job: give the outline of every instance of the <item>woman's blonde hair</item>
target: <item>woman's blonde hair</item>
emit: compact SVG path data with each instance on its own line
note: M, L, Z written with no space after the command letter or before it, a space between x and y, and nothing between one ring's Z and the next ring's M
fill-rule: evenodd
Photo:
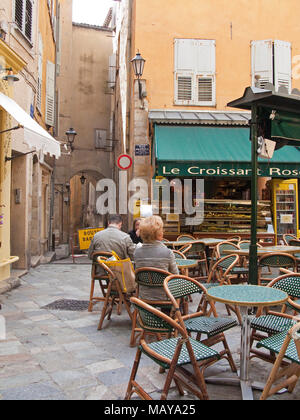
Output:
M144 243L149 243L153 242L157 240L159 235L163 232L163 221L161 217L159 216L151 216L141 220L139 230L140 228L140 235Z

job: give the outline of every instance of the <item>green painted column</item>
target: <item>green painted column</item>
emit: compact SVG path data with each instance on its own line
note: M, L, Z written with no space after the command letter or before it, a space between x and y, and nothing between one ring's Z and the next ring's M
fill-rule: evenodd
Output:
M249 262L249 283L254 285L258 285L258 277L257 254L257 209L258 189L258 185L257 174L258 164L257 147L258 143L257 139L258 135L258 107L254 104L252 105L251 128L251 158L252 166L251 189L251 240Z

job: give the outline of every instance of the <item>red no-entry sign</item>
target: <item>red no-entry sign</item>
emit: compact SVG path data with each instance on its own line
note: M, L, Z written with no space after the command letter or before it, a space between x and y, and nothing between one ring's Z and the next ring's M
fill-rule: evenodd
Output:
M131 156L130 156L126 154L121 154L123 155L120 155L117 161L117 165L119 169L123 170L127 170L131 167L133 162Z

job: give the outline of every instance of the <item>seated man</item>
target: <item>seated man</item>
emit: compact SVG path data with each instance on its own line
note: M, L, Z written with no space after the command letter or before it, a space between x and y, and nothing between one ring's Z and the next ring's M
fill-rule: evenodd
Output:
M104 230L96 233L91 242L90 246L88 250L88 256L91 260L93 257L93 253L97 251L103 251L110 252L114 251L120 259L124 259L128 258L133 259L133 255L135 250L136 245L132 241L129 235L121 231L122 225L122 219L120 215L110 215L108 218L108 227Z

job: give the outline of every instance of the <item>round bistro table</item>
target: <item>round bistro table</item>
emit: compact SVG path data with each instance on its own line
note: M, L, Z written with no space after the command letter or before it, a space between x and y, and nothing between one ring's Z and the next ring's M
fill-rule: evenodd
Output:
M189 274L189 269L197 267L198 263L198 261L193 259L181 259L175 258L178 268L182 274L188 276Z
M204 244L206 246L215 246L219 243L223 242L224 240L225 239L211 238L198 238L200 239L195 239L180 241L163 241L163 243L167 246L180 247L188 244L192 244L195 242L200 242Z
M257 253L258 257L259 257L264 254L270 253L283 252L289 254L295 254L300 253L300 247L287 246L283 246L279 245L281 246L271 246L267 247L257 248ZM221 253L228 254L234 253L239 255L240 256L249 256L249 249L238 249L234 250L228 249L223 249Z
M242 318L241 343L240 364L240 373L238 382L241 387L242 395L243 400L253 400L253 395L252 388L263 389L262 385L255 382L250 382L249 377L250 345L251 329L251 321L253 317L248 315L249 309L256 307L272 306L282 304L288 299L288 295L284 292L280 290L263 286L247 285L227 285L223 286L217 286L207 290L207 299L226 304L236 305L240 307ZM235 378L224 381L219 378L206 378L208 382L220 382L231 385L237 383Z

